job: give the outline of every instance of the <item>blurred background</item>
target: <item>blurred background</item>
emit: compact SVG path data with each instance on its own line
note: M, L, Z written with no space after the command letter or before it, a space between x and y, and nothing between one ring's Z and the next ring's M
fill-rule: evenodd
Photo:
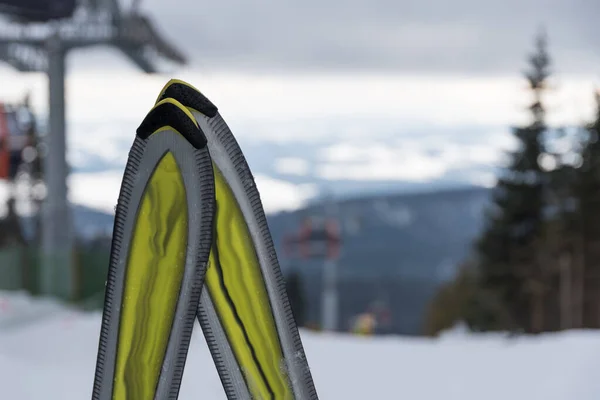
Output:
M190 81L218 106L245 153L257 183L318 389L323 398L597 399L600 387L592 372L600 363L600 215L600 27L600 3L578 0L424 1L224 2L137 0L0 0L0 319L0 393L16 399L65 398L64 385L71 385L74 399L90 395L114 215L122 175L135 130L170 77ZM208 355L190 356L192 367L206 372L215 398L225 398ZM194 398L207 389L184 379L181 398Z

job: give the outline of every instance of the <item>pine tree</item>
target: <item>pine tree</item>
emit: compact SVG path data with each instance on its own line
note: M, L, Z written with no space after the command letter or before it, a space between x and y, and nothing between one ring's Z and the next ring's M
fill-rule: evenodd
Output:
M542 252L546 275L545 280L547 290L544 297L545 319L544 330L549 331L574 328L576 321L573 314L574 299L577 295L574 284L580 259L579 241L580 235L579 216L574 197L574 184L577 179L578 172L577 167L565 159L570 155L561 151L554 154L555 168L548 172L548 186L546 192L546 202L549 213L545 223L545 234Z
M578 170L575 194L578 201L578 209L580 233L579 237L580 245L579 249L581 257L580 267L575 273L575 284L574 291L580 295L574 302L574 312L579 323L575 326L589 328L600 328L600 94L596 94L597 108L595 121L587 127L588 136L582 151L582 165Z
M505 172L498 180L493 197L493 205L487 214L486 228L476 246L479 269L479 280L483 292L494 298L485 302L501 305L502 312L495 311L496 318L492 321L488 319L488 326L474 327L478 329L506 329L536 332L543 329L543 302L544 280L543 264L539 259L539 250L543 235L544 213L544 193L547 175L540 166L539 161L544 151L543 136L546 129L544 108L542 102L542 96L549 74L550 59L547 50L546 36L542 34L537 37L535 51L529 58L529 69L525 74L534 99L529 108L532 118L531 124L517 128L513 132L519 143L519 148L510 155L510 162Z

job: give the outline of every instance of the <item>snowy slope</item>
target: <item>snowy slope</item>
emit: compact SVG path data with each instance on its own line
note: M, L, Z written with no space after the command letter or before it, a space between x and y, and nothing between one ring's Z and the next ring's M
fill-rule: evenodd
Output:
M305 347L321 399L348 400L356 399L461 400L595 400L600 398L600 381L596 378L600 366L600 333L578 332L512 340L505 339L498 335L476 336L456 332L437 340L398 338L375 339L303 333ZM79 400L90 399L100 323L99 313L88 314L69 310L53 302L31 300L25 296L0 293L0 399L38 400ZM180 399L226 399L199 328L193 340L183 381Z

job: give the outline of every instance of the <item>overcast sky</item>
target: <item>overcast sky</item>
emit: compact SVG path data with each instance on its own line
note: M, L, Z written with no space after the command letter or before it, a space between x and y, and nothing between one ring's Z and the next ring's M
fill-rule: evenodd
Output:
M190 65L157 76L141 75L118 51L102 48L76 51L70 55L67 87L69 158L74 165L88 171L100 165L105 171L78 173L71 185L75 200L111 211L116 201L122 168L136 127L152 105L159 90L171 76L189 80L215 102L240 142L253 145L248 159L271 211L299 206L315 188L292 183L300 171L319 171L323 179L427 181L460 175L477 177L477 182L493 182L487 167L499 161L501 152L511 145L510 126L526 122L527 91L521 75L536 35L543 25L548 34L553 66L552 90L546 100L551 124L580 124L593 116L593 89L600 84L600 0L507 0L503 1L447 0L424 1L358 0L249 1L142 0L141 7L154 21L159 31L190 57ZM1 99L17 99L30 89L37 111L46 112L48 88L43 74L20 74L0 65ZM120 1L126 10L131 1ZM276 152L284 147L294 153ZM262 143L269 154L260 153Z
M179 0L176 4L161 0L144 0L141 5L154 19L166 36L178 41L198 65L214 68L267 70L282 69L299 71L320 70L380 71L399 73L494 73L511 74L522 68L523 56L530 48L533 35L544 25L550 35L552 50L561 70L577 73L596 73L599 64L600 26L596 20L600 12L600 2L593 0L414 0L352 0L254 1L236 0L214 1Z

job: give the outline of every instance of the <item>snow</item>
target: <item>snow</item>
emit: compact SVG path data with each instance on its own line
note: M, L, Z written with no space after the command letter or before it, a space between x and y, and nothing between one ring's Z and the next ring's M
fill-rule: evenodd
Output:
M600 380L595 376L600 367L600 333L592 331L578 331L512 339L500 334L472 335L459 328L436 339L396 337L373 338L302 331L302 337L320 399L343 399L508 400L532 399L555 400L595 400L600 398ZM100 313L86 313L68 308L54 301L35 299L23 294L0 292L0 399L78 400L91 398L100 321ZM226 399L199 327L195 331L182 384L180 399Z

